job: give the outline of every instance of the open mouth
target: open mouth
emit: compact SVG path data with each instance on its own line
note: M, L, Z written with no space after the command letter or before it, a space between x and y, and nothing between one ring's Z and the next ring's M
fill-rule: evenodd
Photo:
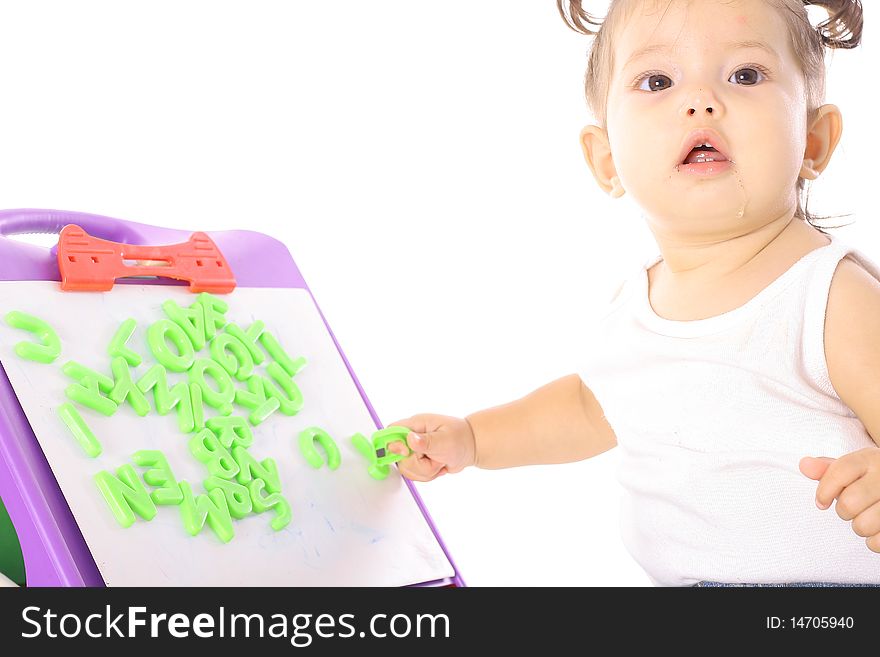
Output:
M697 145L688 154L682 164L700 164L710 162L723 162L728 161L724 155L716 149L710 145Z

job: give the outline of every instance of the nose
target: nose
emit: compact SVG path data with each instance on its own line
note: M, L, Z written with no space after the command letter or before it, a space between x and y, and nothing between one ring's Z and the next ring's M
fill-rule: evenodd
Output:
M719 103L710 92L700 89L690 96L682 108L682 113L688 116L701 115L705 114L712 115L717 115L720 107Z

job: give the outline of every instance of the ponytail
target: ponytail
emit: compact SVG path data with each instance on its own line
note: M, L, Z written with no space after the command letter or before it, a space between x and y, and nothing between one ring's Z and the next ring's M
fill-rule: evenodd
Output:
M860 44L863 26L863 11L861 0L803 0L804 7L819 6L826 10L829 15L828 19L815 26L824 46L835 49L852 49Z

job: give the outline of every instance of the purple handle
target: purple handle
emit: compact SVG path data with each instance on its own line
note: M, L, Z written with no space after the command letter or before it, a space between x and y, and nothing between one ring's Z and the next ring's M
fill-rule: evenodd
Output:
M143 236L130 223L104 216L82 213L35 209L0 210L0 237L25 233L41 233L58 234L65 225L72 223L79 225L90 235L112 241L131 244L143 241Z

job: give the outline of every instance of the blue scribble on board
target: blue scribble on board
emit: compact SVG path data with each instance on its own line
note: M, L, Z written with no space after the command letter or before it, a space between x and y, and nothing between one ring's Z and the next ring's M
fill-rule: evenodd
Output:
M326 516L324 517L325 521L332 532L335 533L335 529L327 517Z

